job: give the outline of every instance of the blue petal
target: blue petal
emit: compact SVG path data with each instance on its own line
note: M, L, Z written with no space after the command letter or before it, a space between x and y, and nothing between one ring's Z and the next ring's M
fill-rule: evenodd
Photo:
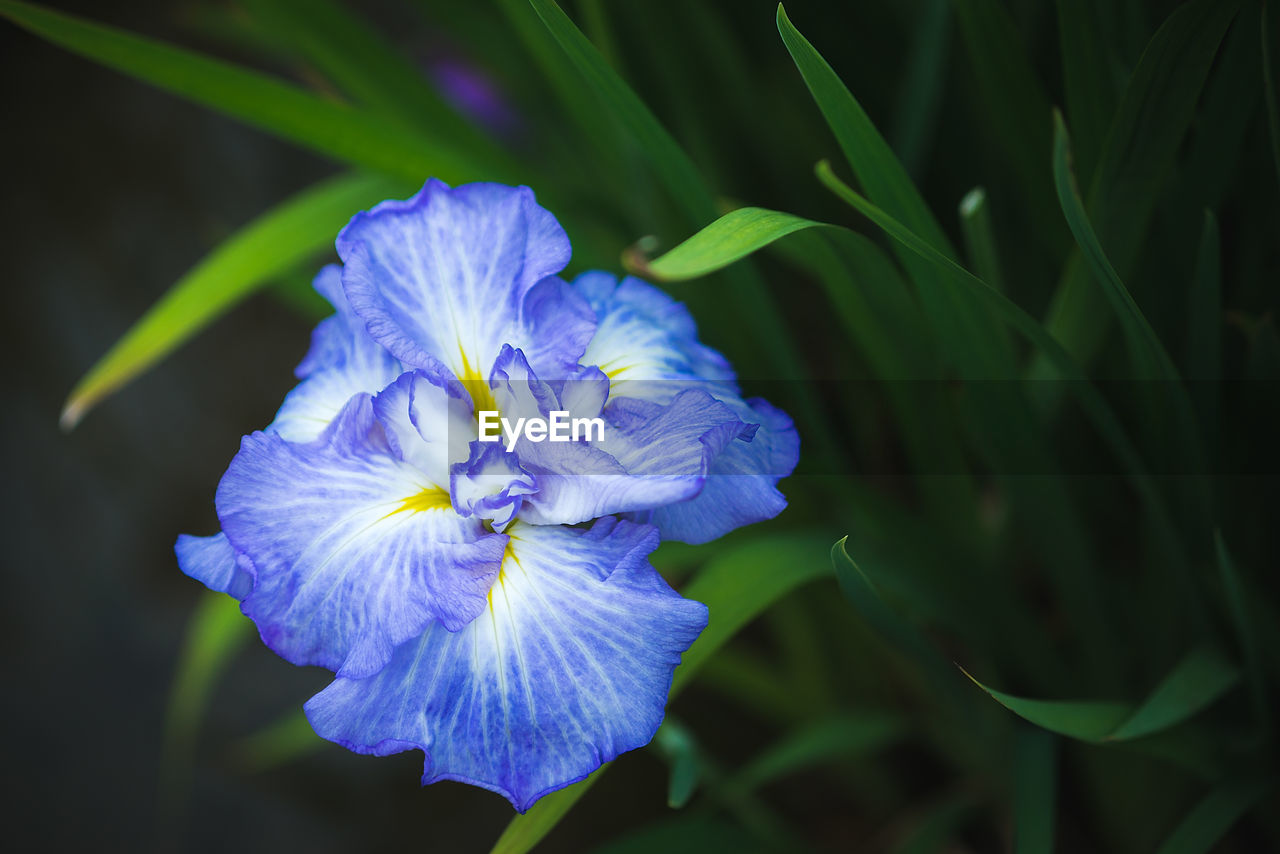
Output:
M572 524L611 514L650 509L692 498L701 490L710 465L725 446L753 428L743 424L732 410L699 389L686 389L665 405L627 398L612 402L605 411L604 441L530 444L519 451L523 466L535 475L538 492L527 498L520 517L536 524Z
M597 317L597 328L581 360L584 365L597 365L612 379L612 396L642 397L653 399L670 399L682 386L671 381L703 380L718 385L730 393L737 394L732 369L722 354L698 342L696 326L687 309L657 288L634 277L626 277L619 282L610 273L588 272L573 281L573 288L586 299ZM635 386L649 386L645 392Z
M237 600L243 600L252 590L254 582L254 570L250 560L233 549L223 533L205 537L198 537L184 534L179 536L175 548L180 568L187 575L199 581L215 592L227 593Z
M461 519L449 506L447 493L393 453L367 395L356 395L317 441L302 446L265 432L247 436L219 486L216 502L223 529L232 546L250 558L257 573L255 588L242 605L269 646L292 663L322 665L346 675L366 676L383 667L396 645L419 635L429 622L438 621L448 630L459 630L484 609L487 594L498 571L507 537L485 532L478 521Z
M516 454L505 451L500 444L475 441L472 445L472 456L468 461L454 466L451 479L450 494L452 505L462 517L473 516L491 522L495 530L502 532L520 510L525 496L537 491L533 477L521 468Z
M371 335L405 364L444 376L446 371L462 381L484 380L504 343L525 348L544 375L555 376L576 364L595 322L582 297L559 281L542 282L563 268L570 258L569 240L553 216L537 204L531 190L484 183L470 184L453 189L434 179L408 201L389 201L356 216L337 238L337 249L344 261L343 287L354 310L366 321Z
M313 332L311 349L295 371L302 382L287 395L269 430L291 441L302 442L314 440L325 429L352 396L358 393L376 393L401 374L401 366L391 354L370 337L363 321L352 312L341 289L341 269L335 264L322 269L314 281L314 288L334 305L336 314L321 321Z
M786 507L786 499L776 487L777 482L793 470L798 460L799 440L792 421L786 414L759 398L732 406L745 410L738 417L757 422L760 426L750 441L734 440L712 460L701 493L689 500L657 508L649 513L636 514L634 518L657 525L664 539L697 544L711 541L738 527L774 518Z
M378 393L373 401L373 411L383 429L388 444L397 458L411 465L424 475L429 484L447 492L450 486L450 474L453 466L469 459L471 442L475 437L475 424L466 392L457 385L417 371L408 371Z
M498 792L524 812L541 796L585 777L599 765L650 741L662 719L672 676L681 655L706 625L708 609L673 592L646 560L659 541L653 528L603 518L589 530L516 524L510 529L511 544L487 611L461 632L451 634L432 624L418 640L399 647L385 669L369 679L338 679L306 704L307 716L318 734L360 753L383 755L419 748L425 752L423 784L445 779L470 783Z
M775 484L791 473L798 459L798 437L790 417L762 400L742 401L730 368L721 355L697 341L695 323L684 307L656 288L636 278L617 279L606 273L593 272L580 275L572 284L597 314L597 331L584 356L583 363L600 365L611 377L610 400L634 398L659 403L669 402L686 389L702 389L733 410L743 423L757 426L754 435L740 435L710 461L701 493L682 502L628 516L657 525L664 538L696 543L710 541L737 527L774 517L787 505Z

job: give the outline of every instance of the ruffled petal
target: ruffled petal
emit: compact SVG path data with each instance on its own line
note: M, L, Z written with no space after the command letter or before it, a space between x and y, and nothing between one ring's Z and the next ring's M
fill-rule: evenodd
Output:
M451 478L450 494L452 504L460 516L477 518L491 522L495 530L503 531L521 509L524 497L537 491L533 477L521 468L517 455L503 450L499 443L472 442L472 457L466 462L454 466Z
M723 451L710 459L702 490L686 500L648 511L627 514L628 518L655 523L664 538L696 543L712 540L738 527L774 517L787 505L775 484L791 473L798 459L798 436L789 416L762 400L742 401L730 367L721 355L698 342L695 322L684 307L653 286L631 276L619 282L607 273L593 272L580 275L572 284L597 314L597 330L583 358L584 363L599 365L611 378L610 400L636 399L665 404L691 388L704 391L734 411L740 421L757 429L751 436L744 433L723 447Z
M287 395L273 422L267 429L290 441L302 442L314 440L335 417L353 395L362 392L372 394L383 388L401 373L401 365L388 351L370 337L363 321L352 312L341 289L341 267L328 264L317 276L313 284L316 290L334 305L336 313L318 324L313 332L311 348L295 372L302 382Z
M367 395L357 395L316 442L300 446L268 433L248 435L220 484L216 502L223 529L232 546L250 558L257 573L256 585L242 605L272 649L293 663L323 665L344 675L367 676L384 666L395 646L418 635L429 622L437 621L447 630L459 630L481 612L499 568L507 537L485 532L477 520L462 519L450 508L447 493L393 453Z
M739 439L731 442L711 462L702 490L696 497L628 517L658 526L663 539L698 544L714 540L736 528L773 518L786 507L786 499L776 487L777 482L793 470L799 459L799 437L789 416L761 399L754 399L740 404L740 418L753 420L760 425L749 442Z
M591 442L543 443L528 445L519 452L523 466L534 475L539 492L527 498L521 517L536 524L572 524L610 514L651 509L691 498L700 492L711 463L728 443L754 429L740 421L733 411L701 390L688 389L665 405L625 398L611 403L605 410L604 440Z
M452 467L470 457L470 443L475 437L475 424L466 392L455 383L449 383L415 370L407 372L376 395L373 401L373 411L385 434L386 440L397 458L411 465L424 475L429 484L445 492L449 490Z
M306 704L307 716L318 734L360 753L384 755L417 748L425 752L423 784L445 779L471 783L503 794L522 812L544 795L583 778L603 763L649 742L661 722L673 672L683 653L707 624L706 607L682 598L663 581L646 559L659 541L653 528L602 518L590 530L513 525L509 550L488 609L465 629L452 635L433 623L418 640L399 647L385 669L369 679L338 679Z
M200 537L182 534L178 538L175 549L181 571L216 592L226 593L238 600L243 600L253 588L255 574L252 563L248 558L234 551L223 532L212 536Z
M551 376L575 364L595 322L582 297L562 283L538 283L562 269L570 258L569 240L553 216L537 204L530 189L477 182L452 189L433 178L411 200L386 202L353 218L337 239L338 252L345 262L342 285L354 311L367 322L371 335L407 365L466 381L484 380L503 343L524 347ZM555 317L568 326L569 334L547 334Z
M583 364L598 366L611 378L613 397L633 397L663 401L670 399L691 380L703 380L731 394L737 394L732 368L722 354L698 342L695 322L685 306L650 284L633 277L626 277L620 282L610 274L596 271L582 274L574 280L573 287L588 303L596 315L596 330L581 360Z

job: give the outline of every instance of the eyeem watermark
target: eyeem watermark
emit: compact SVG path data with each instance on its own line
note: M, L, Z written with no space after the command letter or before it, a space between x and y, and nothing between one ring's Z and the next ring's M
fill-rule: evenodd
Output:
M514 424L508 419L500 416L499 411L481 410L478 414L478 440L484 442L499 442L505 434L506 440L505 449L512 452L521 436L531 442L603 441L605 423L603 418L570 418L569 411L552 411L549 418L533 417L522 417L515 420Z

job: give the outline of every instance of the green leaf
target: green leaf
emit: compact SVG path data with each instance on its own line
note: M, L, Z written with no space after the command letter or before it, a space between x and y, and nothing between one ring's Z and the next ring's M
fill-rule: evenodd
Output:
M782 212L752 207L743 207L725 214L655 260L647 263L637 251L629 251L624 260L628 269L633 273L653 280L667 282L692 279L717 271L785 236L804 229L825 224Z
M1065 247L1066 243L1055 208L1052 189L1043 158L1050 145L1050 100L1028 56L1006 4L996 0L955 0L955 10L977 85L979 98L987 118L984 138L996 145L1016 180L1014 185L1023 195L1023 210L1030 221L1029 236L1056 257ZM878 201L869 191L868 198Z
M702 221L715 215L714 199L706 187L698 169L643 102L612 68L553 0L530 0L531 5L586 83L633 137L639 148L645 153L664 187L693 221Z
M965 671L965 675L996 701L1025 720L1051 732L1086 741L1101 742L1131 715L1134 707L1131 703L1107 701L1048 701L1024 698L1006 694L986 686Z
M812 722L791 732L751 760L734 775L731 785L739 792L750 792L792 773L811 767L872 754L893 744L903 735L905 728L900 718L886 714L864 713L842 715Z
M673 680L669 698L674 699L703 664L739 630L772 603L800 585L829 573L830 569L822 556L826 549L825 543L818 535L792 533L747 541L734 548L721 551L683 591L684 596L706 603L711 615L709 625L684 655ZM585 780L542 798L526 813L513 819L493 847L492 854L522 854L530 850L546 836L609 767L604 765Z
M0 0L0 14L22 27L70 51L168 91L227 114L294 143L350 163L419 182L432 175L451 183L484 176L468 156L437 139L417 132L402 123L314 95L272 77L114 28L13 0Z
M1098 161L1116 106L1118 90L1114 73L1114 61L1110 46L1105 42L1094 6L1077 0L1056 0L1060 54L1062 59L1067 114L1076 138L1076 167L1081 180L1087 186Z
M92 406L156 363L182 343L262 285L330 245L341 228L355 212L403 191L405 185L378 177L347 174L318 184L295 196L236 232L176 283L77 383L64 406L61 422L65 430L74 427Z
M1007 708L1032 723L1056 733L1091 742L1128 741L1157 733L1189 719L1221 697L1239 681L1239 673L1233 664L1211 649L1200 648L1187 655L1141 704L1115 701L1046 701L1017 697L994 690L966 673L972 681Z
M885 604L876 586L846 551L847 536L831 547L830 554L841 591L868 624L882 637L920 663L934 676L949 681L950 669L937 651L919 632Z
M776 22L783 41L868 197L922 238L930 246L950 261L958 257L946 236L903 167L859 103L814 46L793 26L780 3ZM989 380L1015 377L1015 362L1006 330L978 307L954 293L951 288L938 286L951 272L946 269L940 270L895 244L894 251L916 285L923 308L935 330L943 350L957 366L963 376Z
M1000 264L986 191L983 187L976 187L963 197L958 209L965 245L971 268L976 276L1002 292L1006 291Z
M1227 834L1238 819L1259 802L1274 786L1274 781L1237 780L1227 780L1212 791L1191 811L1159 848L1156 854L1207 854Z
M655 735L654 744L670 765L670 773L667 806L674 809L684 808L695 792L701 775L701 763L695 737L686 727L668 716Z
M1116 741L1135 739L1164 730L1191 717L1217 700L1240 681L1240 673L1234 664L1212 648L1201 648L1192 652L1161 682L1147 699L1124 724L1109 735L1107 739Z
M1137 261L1156 201L1191 120L1221 41L1239 6L1239 0L1194 0L1177 8L1151 39L1131 77L1113 121L1089 191L1088 211L1100 240L1120 276L1129 275ZM1091 361L1103 342L1109 324L1099 322L1104 297L1091 283L1088 269L1076 259L1069 266L1054 295L1046 325L1052 335L1083 363ZM1042 359L1032 367L1031 376L1040 379L1056 376Z
M361 16L334 0L244 0L243 4L259 28L271 34L334 83L353 100L379 114L400 120L465 149L471 159L487 164L490 178L517 173L488 135L479 132L434 91L420 70Z
M1142 380L1154 379L1176 384L1180 381L1175 367L1156 334L1112 265L1101 245L1085 211L1070 165L1070 141L1060 112L1054 110L1053 174L1059 201L1070 229L1089 267L1118 319L1135 360L1136 378Z
M954 258L955 254L945 234L911 180L907 172L861 106L832 68L807 39L794 27L780 2L777 12L777 27L784 43L852 169L871 199L918 234L946 257Z
M1057 769L1056 740L1050 732L1023 727L1015 738L1013 784L1014 854L1052 854L1054 849Z
M714 199L695 165L638 96L627 85L553 0L528 0L584 80L644 154L661 184L693 225L713 219L718 213ZM758 345L740 354L740 370L753 372L758 376L800 380L810 375L796 347L792 333L781 320L782 315L764 280L747 266L730 272L733 296L726 306L741 326L740 334ZM845 452L830 431L808 382L798 384L799 412L824 457L836 459Z
M899 154L907 172L919 176L934 140L938 112L948 72L947 63L951 30L951 0L927 0L914 16L918 23L913 29L910 51L896 106L892 133L893 147Z
M1146 508L1157 534L1157 541L1170 563L1186 575L1190 571L1185 554L1177 545L1180 537L1170 518L1163 499L1156 489L1141 458L1112 409L1092 385L1083 371L1067 352L1042 326L991 286L972 275L895 219L844 184L825 161L818 164L816 171L820 181L850 205L870 219L896 240L936 265L947 268L958 274L951 281L961 285L988 305L993 312L1030 341L1050 363L1059 376L1071 381L1066 384L1098 431L1125 467L1128 477Z

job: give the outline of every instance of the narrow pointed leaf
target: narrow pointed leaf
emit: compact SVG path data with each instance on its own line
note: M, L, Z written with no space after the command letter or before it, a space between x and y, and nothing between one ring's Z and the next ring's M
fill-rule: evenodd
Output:
M1131 703L1111 701L1048 701L1025 698L1003 693L985 685L969 674L964 672L974 683L999 703L1025 720L1051 732L1086 741L1098 742L1103 740L1132 714L1134 707Z
M1050 99L1033 65L1006 4L998 0L955 0L954 4L960 31L975 78L978 98L985 114L987 131L984 137L996 146L1016 181L1013 186L1022 194L1023 208L1030 223L1029 236L1056 257L1065 247L1066 238L1056 213L1050 176L1044 166L1044 152L1049 149L1051 138Z
M995 239L989 204L984 187L976 187L963 197L958 208L965 245L971 268L976 276L1002 292L1006 291Z
M1027 720L1050 731L1082 740L1095 742L1131 740L1154 734L1187 720L1219 698L1239 681L1239 672L1231 663L1210 649L1198 649L1189 654L1152 692L1141 704L1119 701L1044 701L1014 696L992 689L966 673L972 681L1007 708Z
M481 176L468 157L435 138L415 132L406 125L313 94L275 78L132 33L15 0L0 0L0 15L63 48L155 86L234 117L303 147L361 166L420 182L430 175L452 182Z
M337 233L356 212L403 191L406 185L379 177L347 175L325 181L298 194L236 232L183 277L150 309L75 386L66 402L61 419L64 430L73 427L93 405L151 367L193 335L266 282L331 244Z
M791 22L780 3L777 12L777 25L783 41L851 167L870 198L947 257L954 258L955 254L945 234L911 180L907 172L861 106L825 59Z
M1177 545L1180 538L1170 518L1163 499L1156 489L1141 457L1110 406L1089 381L1082 369L1060 344L1036 321L988 284L972 275L895 219L843 183L832 171L829 164L823 161L815 168L819 179L838 196L871 220L893 238L923 257L958 274L952 279L988 305L994 313L1034 344L1060 377L1071 381L1066 384L1076 397L1083 410L1123 464L1132 483L1147 509L1158 535L1157 542L1172 565L1189 572L1185 554Z
M1166 729L1191 717L1214 702L1239 682L1241 674L1234 664L1211 648L1202 648L1194 651L1180 662L1125 723L1107 737L1111 740L1126 740L1138 738Z
M628 267L634 274L658 281L681 281L699 277L719 270L785 236L804 229L825 224L782 212L752 207L744 207L733 211L715 220L656 260L647 262L635 252L627 254Z
M1061 115L1056 109L1053 113L1054 130L1053 147L1053 173L1059 201L1070 229L1089 267L1117 317L1137 361L1138 379L1157 379L1175 383L1179 380L1176 369L1152 328L1109 260L1085 211L1070 165L1070 141Z
M643 153L659 182L692 224L709 221L718 214L715 199L697 167L651 111L553 0L528 0L585 82ZM799 380L811 375L798 351L794 336L781 320L781 312L765 281L749 265L728 272L735 296L729 303L720 302L716 308L729 311L742 328L742 335L758 344L734 355L740 370L757 376ZM809 383L798 384L797 414L810 430L818 457L838 459L845 453L823 417ZM697 301L690 300L692 311L699 314Z
M1221 42L1239 6L1239 0L1193 0L1178 7L1151 38L1131 76L1113 120L1088 193L1088 210L1102 245L1108 249L1113 265L1122 277L1130 275L1138 259L1156 203L1180 145L1192 121L1199 98ZM1091 285L1089 269L1078 260L1069 265L1054 295L1045 326L1080 362L1089 363L1102 345L1110 324L1098 322L1106 298ZM1032 377L1045 378L1057 376L1042 357L1031 369Z

